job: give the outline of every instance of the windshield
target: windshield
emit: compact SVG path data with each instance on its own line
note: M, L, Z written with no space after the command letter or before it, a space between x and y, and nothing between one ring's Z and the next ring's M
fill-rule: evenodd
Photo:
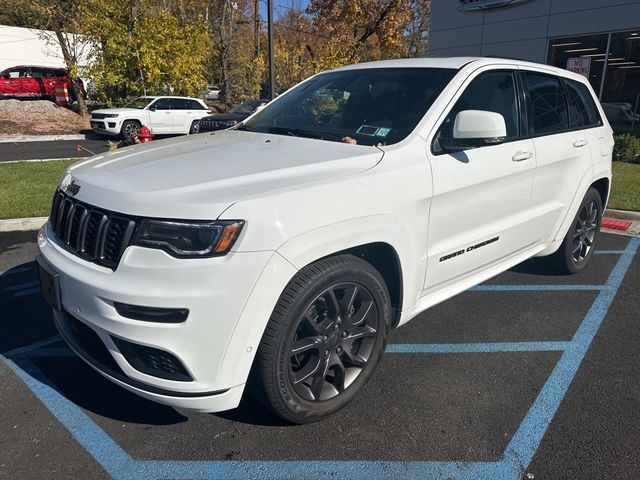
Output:
M301 84L283 97L261 111L238 128L253 131L286 135L300 136L368 145L389 145L401 141L412 131L446 85L457 71L449 69L413 68L371 68L332 72L321 74Z
M131 102L125 105L125 108L127 108L144 109L153 99L151 98L143 97L139 97L137 98Z
M254 112L259 105L266 103L267 102L255 101L248 101L240 104L234 107L230 111L230 113L243 114L250 114Z

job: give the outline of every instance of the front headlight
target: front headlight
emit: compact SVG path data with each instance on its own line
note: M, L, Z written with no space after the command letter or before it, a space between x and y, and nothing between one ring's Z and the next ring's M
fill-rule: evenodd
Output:
M114 118L119 116L119 114L104 114L104 118Z
M244 221L240 220L210 222L206 221L172 221L143 219L133 244L141 246L161 249L173 256L183 258L210 257L224 255L229 251L238 237L244 225Z

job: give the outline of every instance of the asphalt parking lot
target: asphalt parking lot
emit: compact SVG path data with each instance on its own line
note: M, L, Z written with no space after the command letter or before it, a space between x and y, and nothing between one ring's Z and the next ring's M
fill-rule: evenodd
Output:
M49 310L41 299L33 262L36 249L34 232L0 233L0 302L3 333L0 337L0 479L70 478L167 479L449 479L464 478L483 479L638 478L640 474L640 337L639 321L640 299L640 239L602 233L590 266L579 275L562 277L552 275L529 261L432 309L392 333L388 351L371 383L353 403L326 422L304 426L285 426L248 396L238 410L216 414L198 414L156 405L113 386L75 357L57 337Z

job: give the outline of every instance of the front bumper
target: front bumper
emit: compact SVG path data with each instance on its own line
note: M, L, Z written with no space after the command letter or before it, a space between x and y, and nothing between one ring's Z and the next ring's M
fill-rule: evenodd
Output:
M117 118L113 118L99 119L90 118L90 123L92 130L97 133L104 135L112 136L116 136L120 134L121 125L122 121Z
M67 342L89 364L107 378L138 395L168 405L204 411L218 411L234 408L240 400L249 369L238 369L238 364L251 365L256 346L253 340L239 338L245 331L255 329L245 322L255 322L257 330L264 327L273 307L274 299L268 299L261 318L246 318L243 326L239 326L242 313L261 274L275 252L230 252L227 256L205 259L176 259L162 251L133 246L127 248L115 271L86 261L62 248L47 223L39 233L38 242L40 253L52 270L59 274L62 312L54 312L56 325ZM116 344L120 340L166 352L180 362L189 374L190 381L176 381L152 375L134 367ZM160 323L121 317L113 302L158 308L180 308L190 310L187 319L181 323ZM74 335L71 322L79 322L93 333L104 356L89 348Z

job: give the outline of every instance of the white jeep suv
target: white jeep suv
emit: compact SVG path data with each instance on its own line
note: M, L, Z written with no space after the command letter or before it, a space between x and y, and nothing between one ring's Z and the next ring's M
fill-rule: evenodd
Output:
M610 188L613 133L586 79L549 66L509 60L474 58L444 58L376 62L350 66L315 75L295 87L233 129L141 145L84 160L68 168L55 195L50 219L39 234L39 268L44 295L53 307L56 326L72 348L102 375L136 394L164 404L204 411L221 411L238 406L246 386L271 409L290 422L304 423L322 419L344 407L368 382L383 353L389 329L400 326L424 310L531 257L549 256L557 271L578 272L589 262Z
M154 96L148 96L137 98L123 107L96 110L92 112L90 122L92 130L99 134L109 136L119 136L126 140L136 135L143 124L149 127L154 134L194 134L199 132L199 119L212 114L208 106L201 100L189 97L167 96L162 97Z

